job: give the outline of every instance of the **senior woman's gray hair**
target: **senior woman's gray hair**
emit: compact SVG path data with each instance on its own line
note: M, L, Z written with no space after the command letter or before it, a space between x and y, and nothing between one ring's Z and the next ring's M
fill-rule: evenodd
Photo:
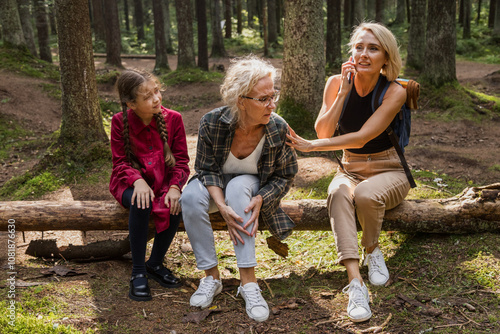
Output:
M240 115L240 111L238 107L238 100L240 96L246 95L252 90L259 80L267 76L271 77L274 83L276 75L276 70L271 63L254 55L249 55L247 56L233 59L227 71L223 84L221 85L220 92L223 100L230 109L234 117L234 121L238 122Z

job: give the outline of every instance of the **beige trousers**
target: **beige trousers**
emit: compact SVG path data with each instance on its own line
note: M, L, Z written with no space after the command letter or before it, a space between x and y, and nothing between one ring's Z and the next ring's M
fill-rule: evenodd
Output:
M339 167L335 176L328 188L327 204L330 220L336 243L339 264L346 259L359 259L356 219L356 214L363 231L361 245L365 248L369 248L377 244L380 233L385 211L394 208L403 201L409 190L410 186L395 148L373 154L355 154L344 150L342 161L347 174Z

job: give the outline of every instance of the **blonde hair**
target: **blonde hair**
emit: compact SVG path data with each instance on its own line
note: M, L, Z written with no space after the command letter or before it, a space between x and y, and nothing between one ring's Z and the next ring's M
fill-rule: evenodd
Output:
M236 58L232 60L220 89L221 96L224 102L230 109L234 117L234 122L238 122L240 117L240 111L238 107L238 101L240 96L247 95L262 78L269 76L274 82L276 75L276 69L272 66L270 62L264 60L254 55L249 55L241 58Z
M390 30L380 23L370 22L363 22L355 28L351 35L349 44L350 49L349 53L352 53L355 44L361 34L365 31L370 31L377 39L380 43L386 54L388 61L387 65L384 65L381 70L381 73L386 76L387 80L394 81L399 75L402 66L402 62L397 41L395 37Z

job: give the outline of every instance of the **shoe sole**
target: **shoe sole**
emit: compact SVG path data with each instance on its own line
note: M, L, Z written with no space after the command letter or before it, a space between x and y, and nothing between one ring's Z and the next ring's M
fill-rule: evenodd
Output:
M177 284L173 285L164 283L161 279L158 278L151 275L148 275L148 278L150 278L157 282L158 283L163 287L170 288L177 288L183 285L182 281Z
M148 301L152 300L152 296L146 297L141 297L133 296L129 291L129 298L135 301L140 301L138 302L144 301Z
M207 304L199 305L193 305L190 301L190 306L197 307L201 307L199 308L204 309L208 307L213 303L213 299L219 294L222 292L222 285L215 291L214 296L211 301Z
M363 322L368 320L372 317L372 313L370 313L369 316L359 319L357 319L351 318L349 315L349 319L354 322Z
M247 311L247 315L250 316L248 317L258 322L263 322L267 320L268 320L269 316L268 314L265 318L258 318L252 317L249 311Z

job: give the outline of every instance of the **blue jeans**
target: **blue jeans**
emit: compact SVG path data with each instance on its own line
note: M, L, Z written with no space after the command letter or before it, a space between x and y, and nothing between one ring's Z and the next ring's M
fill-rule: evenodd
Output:
M218 211L206 187L197 179L193 179L185 188L181 197L181 202L184 225L191 243L197 262L197 268L201 270L207 270L217 266L218 262L215 246L213 231L209 217L209 212L214 212ZM253 175L224 175L224 190L226 204L232 208L243 220L242 226L251 218L251 212L245 213L244 210L255 195L259 189L259 180L257 176ZM238 268L254 268L257 264L255 254L255 237L251 237L245 234L239 233L245 244L239 243L234 246ZM246 229L250 232L253 227L253 223Z

